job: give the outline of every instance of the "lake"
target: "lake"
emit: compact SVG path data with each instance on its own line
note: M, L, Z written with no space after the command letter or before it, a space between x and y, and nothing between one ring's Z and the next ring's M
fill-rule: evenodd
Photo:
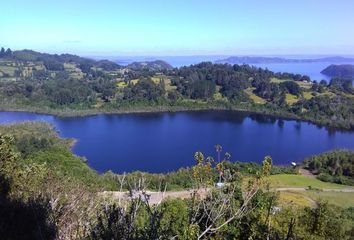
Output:
M288 165L293 161L298 162L311 155L330 150L341 148L354 149L354 132L331 131L310 123L290 120L285 120L258 114L251 114L242 112L220 111L202 111L200 112L159 113L108 115L100 115L83 117L63 118L47 115L17 112L0 112L0 124L6 124L23 121L45 121L54 125L59 132L61 137L78 139L77 143L73 148L73 153L87 158L90 166L100 172L111 170L118 173L127 172L136 170L152 172L166 172L193 165L195 151L201 151L206 155L215 156L214 147L217 143L222 145L224 152L228 152L232 155L231 160L261 162L266 155L271 155L275 164Z

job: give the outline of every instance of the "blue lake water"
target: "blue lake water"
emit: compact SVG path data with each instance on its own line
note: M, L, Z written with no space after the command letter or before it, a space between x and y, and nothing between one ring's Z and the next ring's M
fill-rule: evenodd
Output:
M200 112L160 113L111 115L100 115L84 117L62 118L49 115L15 112L0 112L0 124L7 124L22 121L45 121L54 125L62 137L79 139L73 149L73 153L87 158L90 166L100 172L111 170L118 173L136 170L154 172L167 172L183 167L191 166L194 162L193 156L196 151L201 151L208 155L214 156L214 145L221 144L224 150L232 154L232 160L261 162L266 155L272 156L275 164L289 164L293 161L298 162L311 155L330 150L341 148L354 149L354 132L331 131L306 122L280 119L257 114L251 114L239 112L217 111L204 111Z

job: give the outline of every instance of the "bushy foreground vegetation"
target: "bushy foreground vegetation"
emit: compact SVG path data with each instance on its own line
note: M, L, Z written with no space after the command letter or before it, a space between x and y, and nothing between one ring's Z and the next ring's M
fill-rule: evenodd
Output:
M323 181L354 186L354 152L351 151L341 150L325 153L315 156L309 158L304 161L305 166L313 173L317 175L317 178Z
M205 157L200 151L195 154L195 165L189 169L182 169L176 173L162 174L150 174L136 173L121 175L110 173L99 175L87 166L82 159L73 155L70 151L71 140L59 139L49 124L42 123L26 123L17 125L0 126L0 239L172 239L332 239L351 239L354 232L354 208L345 209L320 201L316 202L314 206L305 207L295 204L282 204L279 194L269 189L269 175L279 173L293 173L293 169L272 166L272 159L266 156L262 165L251 163L229 163L230 155L226 153L224 158ZM166 199L152 205L148 189L160 189L162 194L168 185L172 188L191 188L190 194L184 199ZM127 191L122 198L117 199L104 194L106 190ZM217 157L222 154L221 146L216 145ZM214 186L216 182L223 183L219 189Z
M57 55L43 54L29 50L19 51L4 50L0 57L0 109L30 111L69 115L91 114L101 112L171 111L207 109L219 109L242 110L265 113L286 117L311 121L319 124L346 129L354 129L354 93L352 82L345 79L335 78L328 84L324 81L318 82L312 81L308 76L286 73L275 73L271 71L247 65L236 65L203 63L174 69L166 63L159 61L148 64L144 63L137 63L124 67L109 61L96 61L67 54Z

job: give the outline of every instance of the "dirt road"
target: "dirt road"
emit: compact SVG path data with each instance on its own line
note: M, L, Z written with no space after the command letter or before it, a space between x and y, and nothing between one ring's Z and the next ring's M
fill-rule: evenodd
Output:
M162 202L164 200L169 198L176 199L176 198L181 199L185 199L190 197L193 192L193 190L184 190L180 191L174 191L160 192L156 192L150 191L146 192L149 196L149 203L152 204L158 204ZM115 200L123 200L123 201L128 199L128 192L108 191L106 191L99 194L103 195L101 196L113 198ZM272 189L275 191L306 191L310 190L308 188L296 187L288 187L284 188L280 188ZM328 192L354 192L354 188L345 188L341 189L322 189L319 191ZM201 197L205 196L208 191L210 191L210 189L202 189L198 191L198 193ZM134 197L138 197L141 193L137 192L136 192Z

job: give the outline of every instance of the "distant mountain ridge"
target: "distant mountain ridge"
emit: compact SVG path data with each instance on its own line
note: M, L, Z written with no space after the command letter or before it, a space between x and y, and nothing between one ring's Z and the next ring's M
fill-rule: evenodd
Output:
M109 71L122 68L121 66L116 63L112 61L106 60L98 60L98 61L88 58L81 57L76 55L68 54L54 54L42 53L35 51L26 49L22 50L10 51L9 53L0 55L0 58L16 61L23 62L42 62L48 70L64 70L64 63L72 63L77 64L79 68L81 68L84 72L88 68L94 67L103 69Z
M331 77L339 77L350 78L354 78L354 65L349 64L335 65L333 64L329 66L322 71L321 72L321 73Z
M354 64L354 58L352 58L337 56L320 58L306 59L295 59L276 57L262 57L242 56L234 56L215 61L215 63L241 64L253 64L274 63L304 63L325 62L338 63L353 62Z

